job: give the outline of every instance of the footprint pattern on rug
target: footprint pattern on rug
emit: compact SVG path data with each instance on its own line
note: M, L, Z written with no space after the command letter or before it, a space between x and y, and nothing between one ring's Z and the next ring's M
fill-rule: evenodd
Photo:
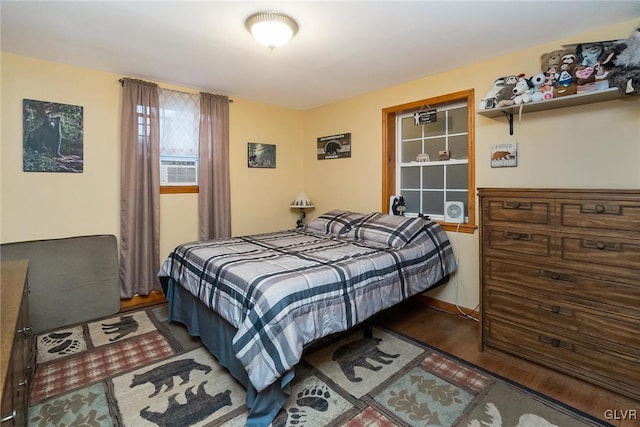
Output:
M328 400L331 396L328 388L324 384L304 389L298 393L296 402L299 407L309 407L317 411L325 412L328 408L329 404Z
M289 401L272 424L273 427L299 427L307 425L311 426L326 425L343 413L353 407L351 403L345 399L338 393L333 390L316 376L313 375L304 379L303 381L292 386L292 395L296 398Z
M82 352L87 349L87 345L83 335L83 331L82 326L77 326L72 328L66 328L43 334L38 336L37 341L37 363L42 363L58 359L59 358Z

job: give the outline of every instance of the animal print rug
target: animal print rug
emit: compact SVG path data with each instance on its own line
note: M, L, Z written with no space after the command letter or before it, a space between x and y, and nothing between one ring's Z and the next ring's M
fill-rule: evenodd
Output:
M37 337L37 369L31 389L29 426L216 426L242 427L246 423L245 391L216 361L197 339L190 337L182 326L167 322L166 304L45 333ZM368 426L457 426L472 427L533 426L605 426L609 425L428 346L387 330L374 327L374 338L365 339L361 330L323 341L306 351L291 387L291 398L272 423L272 427L335 426L361 427Z

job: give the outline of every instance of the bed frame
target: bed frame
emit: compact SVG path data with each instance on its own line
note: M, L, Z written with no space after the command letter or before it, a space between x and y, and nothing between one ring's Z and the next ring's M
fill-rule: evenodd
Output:
M169 306L169 320L184 324L190 335L199 337L204 345L246 390L247 426L268 426L290 397L290 385L303 352L311 345L331 335L362 326L366 338L372 338L371 318L376 315L416 295L444 284L457 267L450 243L443 229L436 223L417 218L409 219L375 213L368 216L333 210L309 224L317 227L210 241L186 243L177 247L164 263L159 275ZM352 220L361 228L349 226Z

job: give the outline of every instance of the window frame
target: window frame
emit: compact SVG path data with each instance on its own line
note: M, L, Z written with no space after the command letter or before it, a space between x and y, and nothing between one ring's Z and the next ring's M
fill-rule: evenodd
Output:
M397 159L397 132L396 119L399 114L412 110L418 110L427 105L435 105L458 102L466 102L468 109L467 127L468 131L468 219L467 223L449 223L436 219L447 231L459 231L465 233L473 233L476 228L475 211L476 188L475 183L475 100L473 88L461 91L412 102L385 108L382 111L382 198L381 203L383 213L388 210L390 197L396 193Z

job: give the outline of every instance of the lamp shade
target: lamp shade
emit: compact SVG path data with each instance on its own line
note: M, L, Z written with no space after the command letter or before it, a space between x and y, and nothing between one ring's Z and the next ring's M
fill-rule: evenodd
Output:
M295 199L291 202L290 207L295 208L312 208L314 207L313 203L309 198L304 192L300 192Z
M298 27L296 21L286 15L276 12L258 12L248 17L244 23L247 29L259 43L270 48L278 47L285 44L297 33Z

